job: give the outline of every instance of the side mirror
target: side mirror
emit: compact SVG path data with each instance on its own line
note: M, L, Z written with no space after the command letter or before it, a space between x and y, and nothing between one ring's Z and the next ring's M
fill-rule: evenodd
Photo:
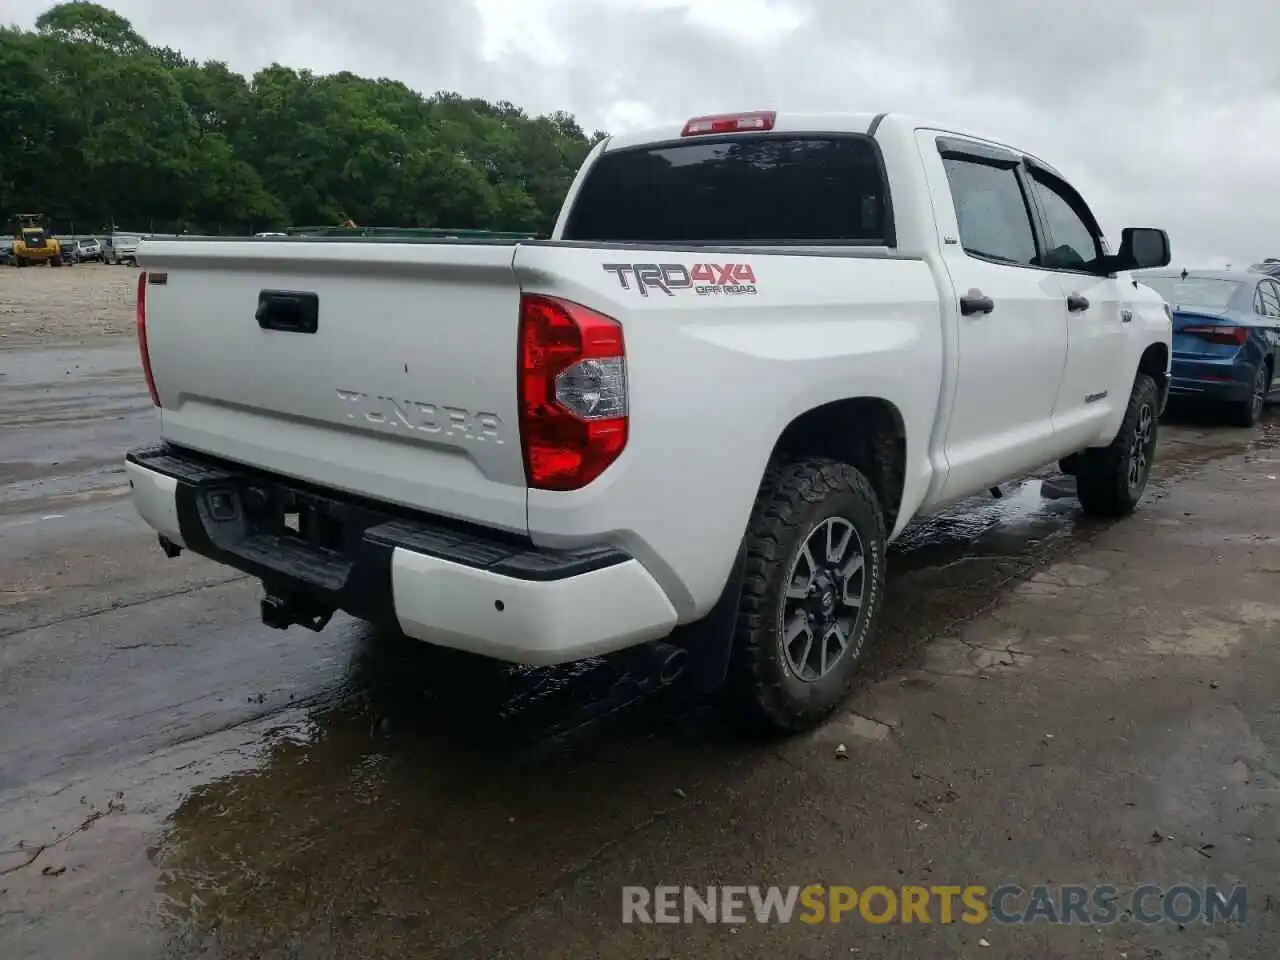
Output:
M1167 233L1163 229L1126 227L1122 231L1122 237L1119 251L1112 260L1111 266L1114 271L1126 271L1162 267L1171 263L1171 247Z

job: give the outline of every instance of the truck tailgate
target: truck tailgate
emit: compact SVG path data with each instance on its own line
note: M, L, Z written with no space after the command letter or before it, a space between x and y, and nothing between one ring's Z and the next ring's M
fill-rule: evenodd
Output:
M527 532L525 478L518 433L516 378L519 288L512 270L513 246L492 244L205 240L145 241L138 258L145 272L146 340L161 411L163 437L169 442L304 481L520 533Z

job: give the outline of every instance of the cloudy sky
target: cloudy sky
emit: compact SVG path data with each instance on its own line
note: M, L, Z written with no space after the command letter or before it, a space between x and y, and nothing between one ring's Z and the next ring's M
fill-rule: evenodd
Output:
M1113 237L1124 225L1159 225L1171 231L1178 265L1242 265L1280 253L1280 4L1264 0L1074 0L470 0L102 0L129 19L148 40L202 59L220 59L246 74L274 61L297 67L394 77L428 93L441 89L515 102L536 113L566 108L586 127L616 132L705 112L753 108L868 111L899 110L957 123L1040 154L1074 180ZM27 26L51 3L0 0L0 20Z

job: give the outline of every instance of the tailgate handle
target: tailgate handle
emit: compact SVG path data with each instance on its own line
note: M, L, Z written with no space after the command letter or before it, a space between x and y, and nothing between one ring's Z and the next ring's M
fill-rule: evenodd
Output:
M271 290L263 290L259 293L256 319L260 327L265 330L314 334L318 328L318 295L314 293Z

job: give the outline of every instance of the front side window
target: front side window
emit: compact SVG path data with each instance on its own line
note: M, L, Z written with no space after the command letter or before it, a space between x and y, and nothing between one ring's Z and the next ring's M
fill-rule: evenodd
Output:
M1062 189L1037 173L1032 173L1033 188L1044 214L1049 235L1049 248L1044 255L1042 265L1051 269L1070 269L1085 270L1098 260L1101 252L1098 238L1086 217L1078 207L1081 202L1068 191Z
M943 161L954 202L962 247L970 255L1011 264L1033 265L1037 258L1037 251L1028 206L1013 168L959 157L944 157Z

